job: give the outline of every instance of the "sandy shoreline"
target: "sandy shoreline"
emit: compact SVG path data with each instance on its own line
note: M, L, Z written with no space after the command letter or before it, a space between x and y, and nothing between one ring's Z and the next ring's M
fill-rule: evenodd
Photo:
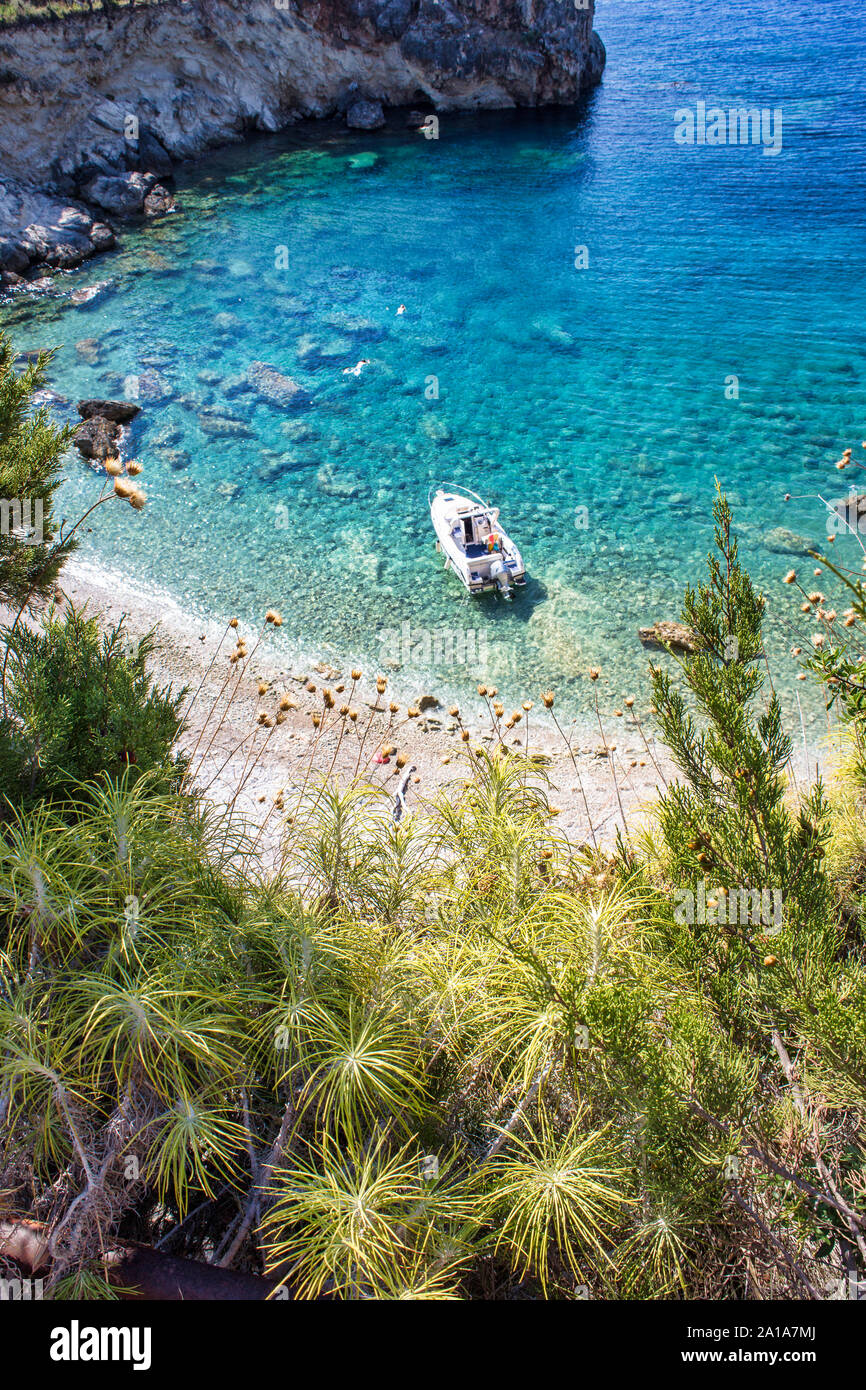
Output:
M236 632L186 611L168 592L151 590L96 564L75 558L68 561L60 580L61 592L78 607L86 604L111 624L123 616L131 641L156 627L160 649L151 663L155 681L188 688L189 726L180 743L194 758L195 781L219 807L234 803L254 824L267 820L266 841L275 838L280 826L274 802L281 794L286 813L291 810L292 796L304 782L315 741L314 767L344 782L357 774L394 797L413 767L406 793L407 810L419 810L442 786L462 775L463 728L470 732L470 744L493 749L497 740L488 703L475 692L461 701L458 721L440 704L411 719L391 674L384 696L376 692L377 670L363 671L361 680L353 683L350 670L321 662L290 659L280 649L272 626L263 622L263 634L241 623ZM636 690L634 710L615 715L601 677L598 691L608 755L599 728L572 723L566 710L555 711L572 745L578 772L535 691L497 691L508 716L520 709L521 722L500 734L507 745L525 749L528 717L530 753L549 757L550 802L559 809L558 827L574 841L591 841L590 819L600 843L612 844L621 821L613 772L627 819L655 798L660 781L674 776L670 758L650 735L643 693ZM323 688L331 689L335 705L316 730L311 716L323 713ZM240 633L250 654L234 665L228 662ZM358 713L356 722L340 720L338 708L345 701ZM279 724L274 720L284 694L294 703ZM376 761L384 745L396 749L386 764ZM257 722L262 712L275 722L270 728ZM534 704L527 716L521 705L530 699ZM389 712L390 702L399 703L399 713Z
M179 745L191 755L195 782L218 808L233 804L253 826L264 826L259 847L273 849L279 839L282 815L293 811L311 766L345 784L355 775L394 798L404 784L406 810L419 811L444 785L464 775L462 730L469 730L470 745L493 749L500 735L506 746L525 749L529 723L529 752L544 758L558 829L573 841L612 846L623 815L632 827L676 773L666 749L653 738L647 687L635 691L632 710L608 693L604 670L597 685L602 728L570 720L569 710L556 707L557 718L571 745L570 753L543 707L539 691L498 691L495 699L505 705L505 720L517 709L522 717L514 728L494 733L490 703L473 691L460 702L459 720L439 704L410 719L391 675L384 695L377 695L374 669L353 681L350 668L287 657L270 623L255 632L242 622L235 631L186 611L168 592L150 589L93 562L72 558L62 572L60 588L67 601L90 608L112 624L123 617L132 642L156 627L159 648L150 665L155 682L190 687L186 702L189 725ZM315 728L312 715L324 716L323 689L333 691L334 706ZM230 663L239 634L249 655ZM339 718L343 703L358 713L355 721ZM385 746L394 749L387 762L377 761ZM798 775L806 754L794 752ZM278 710L283 696L292 701L289 710ZM533 701L527 715L522 702Z

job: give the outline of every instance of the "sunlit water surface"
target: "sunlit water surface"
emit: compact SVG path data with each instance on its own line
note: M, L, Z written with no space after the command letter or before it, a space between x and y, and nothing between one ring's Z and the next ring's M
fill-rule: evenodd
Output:
M66 398L141 393L130 445L146 465L147 509L101 508L83 554L173 593L201 614L255 618L270 604L281 607L288 646L327 661L400 662L406 687L461 690L481 675L519 696L553 686L577 713L590 707L589 665L601 664L615 692L645 688L646 658L637 627L678 613L683 586L702 575L716 477L733 502L744 558L769 594L768 648L777 685L793 700L795 667L788 653L800 616L782 576L828 529L817 493L838 497L848 483L832 467L846 443L859 447L864 431L866 94L859 65L864 26L860 0L818 8L811 3L599 0L596 23L609 48L605 83L577 110L442 116L438 142L402 126L368 136L314 124L227 150L182 173L175 216L124 236L123 249L62 279L63 291L109 278L113 288L87 308L19 301L2 313L20 348L58 346L52 383ZM503 522L521 544L532 580L515 601L468 600L433 549L426 492L439 479L463 481L501 505ZM674 110L698 103L783 109L783 149L681 146L674 142ZM244 388L251 361L268 362L309 389L309 408L282 412ZM93 498L94 473L74 455L63 508L71 517ZM470 632L488 655L484 670L472 663ZM358 377L343 374L363 357L371 360ZM587 268L575 269L575 248L586 247ZM835 547L853 559L853 541Z

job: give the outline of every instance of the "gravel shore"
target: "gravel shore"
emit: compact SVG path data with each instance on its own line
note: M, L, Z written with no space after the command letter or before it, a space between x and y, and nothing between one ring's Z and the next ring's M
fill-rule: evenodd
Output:
M131 641L155 627L160 647L152 668L157 682L189 687L187 728L180 745L193 756L194 779L218 807L233 803L253 823L267 822L263 842L276 842L280 821L278 798L288 815L311 766L344 782L357 775L394 798L407 777L406 808L417 812L442 786L464 775L465 729L471 746L493 748L500 739L511 749L529 750L549 778L551 804L558 809L558 827L574 841L612 845L623 813L631 824L655 798L661 784L675 775L669 756L653 739L645 692L636 691L634 707L615 706L607 693L603 670L597 685L602 728L572 721L567 710L554 709L572 752L545 710L538 691L498 691L493 699L506 707L496 733L491 700L472 690L455 719L444 706L431 703L413 718L397 677L390 676L385 694L376 693L377 671L364 671L356 682L349 667L338 669L321 661L291 662L280 646L281 633L263 619L259 632L227 628L185 611L171 598L76 557L65 566L61 587L67 600L101 614L110 623L123 616ZM231 663L239 635L249 654ZM323 692L330 689L335 707L325 711ZM348 705L358 718L340 718L340 705ZM520 722L506 730L512 711L520 711ZM283 696L291 702L289 709L278 709ZM437 699L433 688L424 703Z

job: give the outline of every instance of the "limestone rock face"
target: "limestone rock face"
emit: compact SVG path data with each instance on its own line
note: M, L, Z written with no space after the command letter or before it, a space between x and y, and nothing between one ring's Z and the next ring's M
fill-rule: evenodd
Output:
M92 229L108 219L167 211L170 193L156 191L171 174L172 164L243 136L252 129L274 131L300 118L354 112L365 130L378 126L380 107L426 105L440 111L571 102L601 79L605 49L593 31L593 2L580 9L568 0L291 0L183 0L5 28L0 35L0 239L0 276L15 276L22 261L4 243L25 249L28 265L71 265L98 248Z
M114 233L80 203L58 198L21 184L0 178L0 273L22 273L35 264L65 269L77 265L93 254L114 244Z

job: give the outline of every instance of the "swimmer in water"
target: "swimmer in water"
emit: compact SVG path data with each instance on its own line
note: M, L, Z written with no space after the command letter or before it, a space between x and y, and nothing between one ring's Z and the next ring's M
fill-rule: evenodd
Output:
M407 311L405 305L401 304L396 311L397 315L402 315Z
M367 365L369 365L370 359L362 359L352 368L344 369L343 374L346 375L352 375L356 377L360 377L363 368Z

